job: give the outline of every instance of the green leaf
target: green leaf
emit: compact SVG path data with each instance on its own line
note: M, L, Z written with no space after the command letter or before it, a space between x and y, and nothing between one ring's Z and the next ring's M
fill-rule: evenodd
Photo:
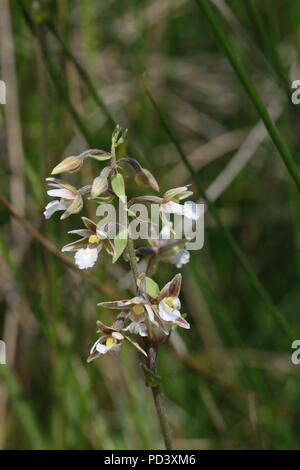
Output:
M114 263L117 261L124 251L127 245L128 234L128 230L127 229L123 229L125 230L120 231L116 237L114 241L114 245L115 251L112 262Z
M142 368L145 375L146 381L146 385L150 387L156 387L160 385L161 381L161 377L150 370L145 364L141 363L141 368Z
M125 202L125 186L123 177L120 173L116 173L118 174L112 176L111 181L112 188L116 195L120 198L122 202Z
M160 293L160 289L157 283L152 279L148 277L146 277L146 293L150 296L154 298L156 298L158 297ZM139 278L137 281L138 288L140 286L141 282L141 281Z

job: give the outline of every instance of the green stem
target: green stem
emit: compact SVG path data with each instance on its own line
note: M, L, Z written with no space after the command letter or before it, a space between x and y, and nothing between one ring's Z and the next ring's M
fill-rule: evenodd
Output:
M156 386L157 387L151 387L154 403L159 422L160 427L163 437L166 449L171 450L172 448L171 433L169 425L168 420L167 414L163 404L162 393L160 387ZM137 289L137 281L139 275L137 265L137 260L135 252L134 245L132 238L129 236L127 245L129 257L129 261ZM152 372L156 375L156 362L158 349L157 345L151 343L148 349L147 365Z
M293 158L289 150L282 139L278 130L274 124L255 87L231 46L221 27L215 17L215 13L211 6L209 1L205 0L195 0L200 9L202 10L209 22L215 34L223 48L226 55L241 83L261 117L281 157L299 190L300 188L300 175L298 167Z
M152 386L151 389L156 410L162 435L165 443L166 450L171 450L173 449L171 436L171 432L167 415L163 402L163 398L161 390L159 386ZM147 365L152 372L156 375L156 362L158 350L157 345L151 344L148 350L148 354Z
M137 289L137 282L139 274L137 264L137 260L133 241L129 235L128 240L127 249L128 247L129 260L131 268L132 273L135 281L135 286Z

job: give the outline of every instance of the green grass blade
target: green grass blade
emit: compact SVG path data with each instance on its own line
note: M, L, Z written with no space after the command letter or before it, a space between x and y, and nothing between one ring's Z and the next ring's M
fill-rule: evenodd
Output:
M34 450L40 450L49 448L43 435L36 421L32 408L22 395L20 386L13 372L9 366L2 365L0 368L0 376L7 389L11 403L22 426L26 433L26 437L31 444Z
M300 189L300 172L289 150L282 139L280 133L274 124L255 87L231 46L220 25L216 17L214 10L211 6L209 1L205 0L195 0L197 4L208 20L215 34L223 48L226 55L241 83L258 112L262 119L270 135L270 136L290 174L299 189Z

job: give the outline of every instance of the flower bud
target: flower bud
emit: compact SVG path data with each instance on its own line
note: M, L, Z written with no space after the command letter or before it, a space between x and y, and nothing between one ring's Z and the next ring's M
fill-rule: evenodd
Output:
M185 186L181 187L173 188L165 192L163 196L165 202L167 202L175 198L179 200L184 199L189 196L193 194L193 192L192 191L188 191L188 186Z
M93 182L91 192L91 197L94 198L95 198L108 189L108 183L107 178L104 177L100 175L101 176L96 177Z
M137 172L136 177L135 175L135 180L137 184L141 183L148 186L152 189L157 192L159 191L159 186L155 178L152 173L148 170L144 168L141 168L141 171Z
M51 173L53 175L64 173L75 173L79 171L82 165L83 161L83 159L77 156L70 156L66 158L56 166L54 168Z

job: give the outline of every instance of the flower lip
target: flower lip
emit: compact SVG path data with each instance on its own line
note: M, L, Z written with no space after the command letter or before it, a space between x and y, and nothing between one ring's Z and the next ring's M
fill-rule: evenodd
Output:
M80 269L87 269L92 267L96 263L98 256L98 252L97 248L81 248L76 252L75 257L75 263L79 268Z

